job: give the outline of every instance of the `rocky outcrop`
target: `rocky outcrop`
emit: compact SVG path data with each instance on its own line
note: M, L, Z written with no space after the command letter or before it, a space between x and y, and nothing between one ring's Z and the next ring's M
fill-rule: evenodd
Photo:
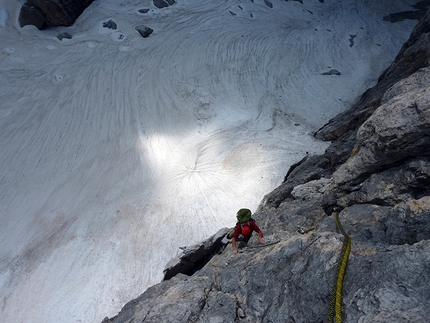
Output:
M229 245L221 252L212 252L210 261L205 254L205 265L185 270L176 267L176 275L150 288L136 299L126 304L119 314L112 318L105 318L104 322L124 323L131 322L326 322L338 259L345 236L339 232L332 215L333 210L340 212L340 221L351 239L352 245L343 286L343 322L426 322L430 316L430 206L430 50L430 14L426 15L416 27L391 66L382 74L377 85L365 92L357 104L349 111L339 115L317 133L317 137L334 141L322 156L308 156L289 170L283 184L265 197L254 217L265 234L266 246L259 248L255 237L251 238L249 246L236 255ZM198 264L197 251L202 248L196 246L190 249L187 258ZM201 244L208 246L214 237Z
M349 110L338 115L318 131L315 136L320 139L325 140L335 140L349 131L354 130L361 124L380 106L382 97L387 89L400 80L409 76L417 71L421 68L429 65L429 48L430 26L428 23L428 14L422 19L421 19L411 34L409 39L402 47L399 53L392 64L383 73L379 78L377 85L368 90L363 94L358 102Z
M179 254L170 261L163 272L164 276L163 280L167 280L181 273L184 274L191 275L201 268L213 257L215 253L222 251L229 241L225 237L229 231L226 227L220 230L214 235L202 243L189 246L181 247Z
M176 1L174 0L153 0L153 2L154 6L160 9L170 6L176 3Z
M27 0L21 8L19 16L19 23L21 27L28 25L33 25L40 29L42 29L48 26L71 26L82 13L94 0Z
M144 38L150 37L149 36L151 33L152 35L153 30L152 28L142 25L140 25L135 27L135 30L138 31L140 35Z

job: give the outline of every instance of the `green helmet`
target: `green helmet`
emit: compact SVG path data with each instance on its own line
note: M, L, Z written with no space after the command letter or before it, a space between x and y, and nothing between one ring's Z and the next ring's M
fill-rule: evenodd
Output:
M250 220L252 214L250 210L245 208L241 208L237 213L237 218L238 222L242 223Z

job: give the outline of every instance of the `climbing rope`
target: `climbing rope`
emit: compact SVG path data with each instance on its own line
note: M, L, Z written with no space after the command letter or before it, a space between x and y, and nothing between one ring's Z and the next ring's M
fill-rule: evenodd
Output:
M329 308L328 317L328 323L333 323L336 316L336 323L342 323L342 296L343 282L348 260L351 248L351 240L348 234L344 230L339 220L339 211L334 213L336 225L339 230L343 235L345 239L344 240L341 253L339 259L337 269L336 277L333 286Z

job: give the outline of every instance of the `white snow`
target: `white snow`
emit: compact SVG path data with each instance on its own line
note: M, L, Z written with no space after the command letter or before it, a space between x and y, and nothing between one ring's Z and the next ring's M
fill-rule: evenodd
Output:
M173 6L159 10L148 0L95 0L71 28L59 27L41 31L32 26L19 27L17 20L22 0L0 0L0 246L0 315L2 322L101 322L104 317L115 315L126 302L161 280L163 267L181 246L192 244L235 222L235 211L244 206L255 211L263 196L281 183L289 167L305 155L322 153L328 144L314 140L311 134L338 113L349 107L377 78L393 59L417 21L406 21L393 24L382 20L383 15L410 9L414 1L307 1L303 2L274 0L272 9L262 0L246 1L226 0L222 1L180 0ZM155 31L147 38L142 38L135 29L136 25L147 25ZM118 25L116 31L102 26L111 19ZM66 31L74 37L61 41L55 36ZM320 75L336 68L342 75ZM139 13L144 8L150 8L149 13Z

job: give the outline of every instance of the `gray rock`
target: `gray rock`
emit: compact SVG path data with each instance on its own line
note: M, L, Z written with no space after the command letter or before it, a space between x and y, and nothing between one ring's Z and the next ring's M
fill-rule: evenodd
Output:
M360 204L369 203L378 205L393 206L401 202L411 198L420 198L430 193L430 186L426 183L430 183L430 162L428 158L417 158L398 167L389 168L388 170L372 174L369 178L364 181L357 187L348 194L344 193L338 197L338 205L345 207L356 204Z
M308 201L318 199L326 191L327 187L331 184L331 179L322 178L321 179L313 181L308 182L297 186L292 190L291 194L294 199L299 199L303 201Z
M170 6L176 3L176 1L174 0L153 0L153 2L154 6L160 9L163 8Z
M29 3L25 3L21 8L19 15L19 23L21 27L28 25L33 25L37 27L38 29L42 29L45 27L46 23L46 18L43 12L38 8L28 4Z
M143 25L138 25L140 26L136 26L135 28L143 38L147 38L153 31L151 28Z
M272 2L268 0L264 0L264 2L269 8L273 8L273 3Z
M72 39L72 37L69 33L65 32L58 34L57 37L60 41L64 39Z
M110 29L115 30L117 29L117 25L116 22L111 19L107 21L102 24L103 28L106 28Z
M179 273L188 274L192 274L197 270L204 266L210 259L214 253L218 252L223 249L228 242L224 238L231 229L225 228L220 230L215 234L201 243L190 246L182 247L178 255L169 262L163 272L165 281L173 277Z
M327 72L324 72L320 74L322 75L341 75L340 71L339 71L336 69L331 69Z
M430 156L430 89L427 84L422 87L416 87L404 94L394 97L386 103L380 106L373 114L359 129L356 137L357 141L352 155L333 175L334 180L340 185L350 182L356 183L373 173L396 165L397 163L415 156ZM429 75L430 69L420 71L420 75Z
M111 322L121 323L132 322L164 322L168 323L181 322L195 322L206 304L209 293L213 290L214 286L213 280L207 277L193 278L191 283L190 277L179 275L173 279L149 288L146 292L131 302L127 303L116 317L109 319L104 319L104 323Z

